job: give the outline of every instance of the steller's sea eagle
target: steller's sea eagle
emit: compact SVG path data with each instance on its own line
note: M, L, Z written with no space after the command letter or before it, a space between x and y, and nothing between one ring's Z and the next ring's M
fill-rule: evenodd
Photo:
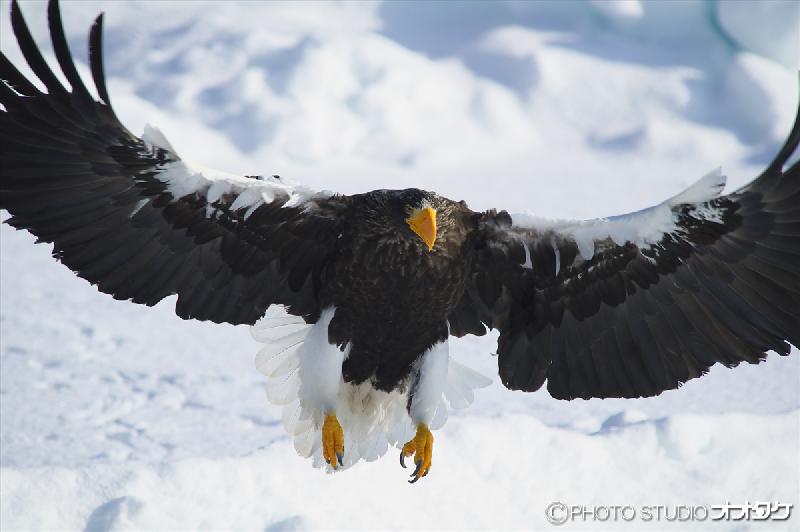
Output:
M56 0L48 5L50 34L58 64L70 88L65 87L43 59L14 0L10 8L14 33L30 69L47 90L42 92L0 53L0 207L12 214L7 223L53 245L53 256L106 294L149 306L177 294L176 312L180 318L253 325L253 336L265 344L255 363L268 377L268 396L284 406L284 420L299 453L332 470L382 455L391 444L399 447L401 460L414 455L413 483L430 471L433 440L431 429L440 426L448 408L471 403L474 389L486 384L484 377L448 359L448 337L499 331L497 351L500 379L507 388L532 392L545 385L555 399L651 397L704 374L717 362L732 368L741 362L759 363L769 350L784 355L800 343L800 163L788 163L800 142L800 124L796 121L786 144L759 178L731 194L721 195L726 179L719 171L710 173L682 193L648 209L616 217L576 222L551 222L501 211L474 212L464 204L421 189L379 190L349 196L316 191L273 177L237 176L196 167L180 157L158 130L148 127L140 138L127 130L114 113L105 83L102 58L102 14L89 31L90 69L100 102L92 98L71 59Z

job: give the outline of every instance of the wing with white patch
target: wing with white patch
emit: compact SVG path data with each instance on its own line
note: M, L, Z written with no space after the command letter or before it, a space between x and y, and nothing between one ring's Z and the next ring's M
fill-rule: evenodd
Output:
M655 206L622 215L583 221L562 221L542 219L526 214L511 214L515 230L521 234L526 256L524 267L532 268L534 257L531 253L530 244L548 243L553 251L554 275L558 275L561 267L560 249L565 241L576 245L577 255L573 258L583 261L591 261L595 252L629 243L644 249L655 246L668 234L687 232L687 227L682 227L681 212L688 207L692 208L691 216L699 221L707 220L720 221L722 214L711 201L719 197L726 184L726 178L718 169L709 173L683 192Z
M10 225L33 232L40 241L53 243L55 257L85 279L116 298L152 305L172 294L178 294L176 311L180 317L234 323L254 323L272 303L284 304L290 312L314 322L320 311L316 296L321 270L334 248L349 203L346 197L312 191L277 178L243 177L197 168L179 157L159 131L149 127L140 139L122 125L111 107L105 83L101 55L102 14L89 32L90 67L100 101L94 100L78 75L65 39L57 2L51 2L48 9L50 31L56 58L72 89L65 88L47 65L32 38L15 1L11 10L13 30L28 65L48 91L42 93L0 52L0 164L0 207L11 212Z
M482 334L487 326L499 329L498 360L500 377L506 387L534 392L547 380L548 391L557 399L652 396L706 373L717 361L729 367L744 361L757 364L770 350L788 355L791 344L800 345L800 163L788 164L800 141L800 126L797 121L786 144L765 172L749 185L729 195L720 196L725 180L718 171L712 172L684 192L656 206L626 215L584 222L546 222L527 216L493 212L484 213L472 282L450 321L452 334Z

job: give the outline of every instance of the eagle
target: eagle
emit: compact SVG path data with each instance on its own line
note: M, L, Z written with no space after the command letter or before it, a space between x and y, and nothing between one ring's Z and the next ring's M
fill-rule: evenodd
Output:
M422 189L378 190L352 195L316 191L277 176L242 176L206 169L181 157L158 129L148 126L140 137L128 131L115 114L106 85L102 55L102 13L88 32L89 66L98 99L91 95L72 60L56 0L48 4L49 29L56 59L66 86L43 59L15 0L11 4L11 23L21 52L43 91L0 52L0 207L11 215L5 222L53 246L53 257L113 298L150 306L175 295L179 318L251 325L254 338L263 344L255 363L266 376L269 399L283 406L283 419L298 452L329 472L381 456L392 446L399 448L401 466L413 456L412 483L427 475L432 467L433 430L441 426L449 408L466 407L489 379L450 359L448 338L499 331L496 353L500 380L508 389L533 392L543 387L556 399L651 397L705 374L713 364L759 363L772 351L785 356L800 343L800 163L791 161L800 140L800 122L797 118L784 146L762 174L740 189L723 196L725 177L717 169L674 197L638 212L588 221L550 221L502 210L474 211L465 204Z

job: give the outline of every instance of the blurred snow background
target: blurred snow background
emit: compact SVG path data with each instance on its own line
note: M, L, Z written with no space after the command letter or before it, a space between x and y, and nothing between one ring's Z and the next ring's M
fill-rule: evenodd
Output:
M88 26L99 11L106 11L105 57L111 97L122 120L136 133L148 122L159 126L182 155L209 166L240 172L287 175L310 186L346 192L415 186L467 201L474 210L495 207L552 217L587 218L635 210L659 202L721 164L731 190L753 178L776 152L789 129L796 108L800 46L799 2L499 2L451 3L63 2L62 9L73 53L85 63ZM0 525L4 529L402 529L551 528L544 518L546 504L719 504L772 499L800 505L800 360L797 355L730 370L716 366L707 377L651 400L557 402L543 392L529 395L505 391L497 378L493 336L454 341L451 353L495 380L468 410L455 413L437 438L432 474L410 488L393 454L339 475L324 475L296 456L281 426L279 409L268 405L252 361L257 347L245 328L185 322L173 316L171 299L150 310L103 296L50 258L47 246L32 246L33 238L3 225L0 234ZM698 527L728 529L733 523L643 521L566 524L578 528ZM23 1L25 18L51 61L43 2ZM10 30L8 0L0 1L0 47L18 65L24 64ZM758 523L758 528L797 529L799 515L787 521ZM756 528L756 522L739 522L738 529Z

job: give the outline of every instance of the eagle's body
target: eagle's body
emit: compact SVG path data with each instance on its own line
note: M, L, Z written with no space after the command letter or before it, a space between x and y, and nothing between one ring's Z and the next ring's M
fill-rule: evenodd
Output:
M468 237L473 213L461 204L415 189L399 191L379 190L353 197L353 218L340 240L347 243L337 250L325 271L320 297L323 307L333 306L337 309L329 333L332 343L351 347L343 369L344 381L358 384L369 379L377 389L389 392L398 387L408 375L414 362L435 343L446 341L449 335L447 322L463 293L467 277L470 272L473 241ZM420 203L424 199L436 207L438 220L446 220L447 227L439 226L440 240L430 252L424 251L424 243L411 232L402 231L406 214L402 206Z
M89 36L89 62L99 101L90 94L73 63L55 0L48 5L49 24L56 58L70 89L64 86L41 55L14 0L11 7L12 25L26 62L47 91L40 90L0 52L0 207L11 213L8 223L52 244L54 257L112 297L150 305L177 294L176 313L183 318L252 325L253 337L264 344L255 364L267 377L269 399L284 406L284 420L299 453L334 468L380 457L390 445L402 446L401 456L415 455L414 481L430 470L434 429L442 424L448 408L466 407L486 379L451 359L447 339L499 329L497 353L499 377L507 388L534 392L547 383L547 391L557 399L653 396L706 373L713 364L759 363L772 350L784 355L800 343L800 162L789 163L800 142L800 119L796 121L785 145L763 173L743 188L722 196L726 178L716 170L681 193L642 211L599 220L554 222L498 211L474 212L464 204L422 190L380 190L349 196L313 191L280 178L244 177L203 169L181 158L158 130L148 127L140 137L128 131L115 115L105 83L102 57L102 17L94 23Z

